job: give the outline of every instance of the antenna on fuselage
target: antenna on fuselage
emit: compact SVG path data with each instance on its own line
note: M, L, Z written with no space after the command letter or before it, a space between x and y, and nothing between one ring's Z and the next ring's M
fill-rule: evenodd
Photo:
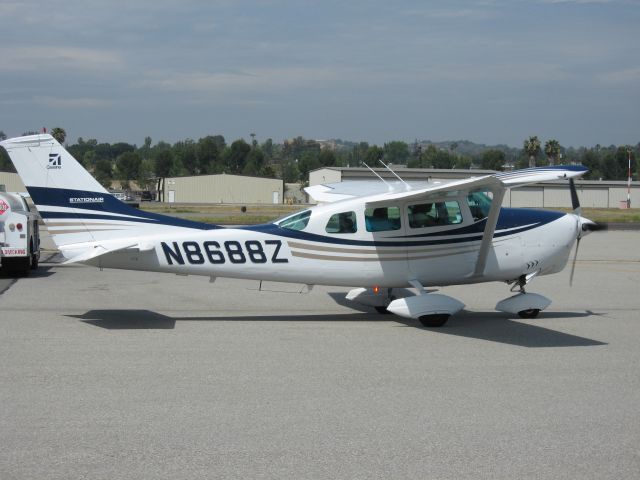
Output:
M393 190L392 186L381 177L377 172L364 162L362 162L365 167L367 168L376 176L387 186L390 191Z
M386 164L380 159L377 160L397 178L405 185L405 190L411 190L411 189L410 185L405 182L401 177Z

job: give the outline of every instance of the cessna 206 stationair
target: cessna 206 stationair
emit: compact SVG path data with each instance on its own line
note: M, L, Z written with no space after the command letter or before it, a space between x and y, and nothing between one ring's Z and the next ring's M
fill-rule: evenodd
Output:
M420 320L426 326L437 327L465 306L454 298L424 289L428 287L496 281L511 283L516 294L499 302L495 309L531 319L550 304L550 299L524 290L533 277L560 272L566 265L574 243L598 225L580 216L575 187L570 179L575 214L501 207L506 189L530 183L577 177L588 171L582 166L542 167L454 181L410 185L403 182L349 182L309 187L306 191L321 204L269 224L236 228L226 228L141 211L124 204L106 191L52 136L46 134L12 138L0 143L7 151L61 253L69 263L80 262L98 267L163 272L273 281L358 287L347 293L347 299L386 312Z

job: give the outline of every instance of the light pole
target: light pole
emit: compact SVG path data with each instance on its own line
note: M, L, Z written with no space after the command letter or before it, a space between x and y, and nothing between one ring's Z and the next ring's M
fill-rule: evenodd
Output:
M632 149L628 148L628 182L627 203L627 209L630 209L631 207L630 192L632 176L631 175L631 150Z

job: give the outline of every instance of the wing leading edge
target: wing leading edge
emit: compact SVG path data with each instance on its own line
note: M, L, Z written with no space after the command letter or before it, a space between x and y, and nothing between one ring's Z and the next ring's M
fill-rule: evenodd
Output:
M304 189L315 201L322 203L330 203L342 200L363 197L376 197L366 201L372 205L378 201L383 202L387 200L419 198L423 196L438 192L480 188L489 185L505 188L514 188L529 184L567 179L579 177L589 171L586 167L579 165L540 167L518 170L511 172L503 172L481 177L472 177L460 180L448 181L416 182L409 182L408 185L400 182L383 183L378 181L350 181L327 184L318 184Z

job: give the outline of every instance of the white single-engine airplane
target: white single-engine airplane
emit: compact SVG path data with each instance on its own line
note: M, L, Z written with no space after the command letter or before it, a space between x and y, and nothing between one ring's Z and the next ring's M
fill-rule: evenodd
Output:
M566 265L574 242L599 226L581 216L575 188L570 179L571 195L575 210L573 214L527 209L500 208L506 189L526 184L577 177L588 171L582 166L543 167L453 181L416 184L376 182L350 182L309 187L306 191L321 204L268 224L236 228L226 228L140 211L121 202L108 192L49 134L12 138L0 143L7 151L56 244L68 263L80 262L98 267L200 275L298 283L360 287L348 292L346 299L421 322L428 327L440 326L465 306L459 300L424 289L428 287L498 281L509 283L516 294L499 302L495 309L531 319L551 303L549 299L523 289L535 276L560 272Z

